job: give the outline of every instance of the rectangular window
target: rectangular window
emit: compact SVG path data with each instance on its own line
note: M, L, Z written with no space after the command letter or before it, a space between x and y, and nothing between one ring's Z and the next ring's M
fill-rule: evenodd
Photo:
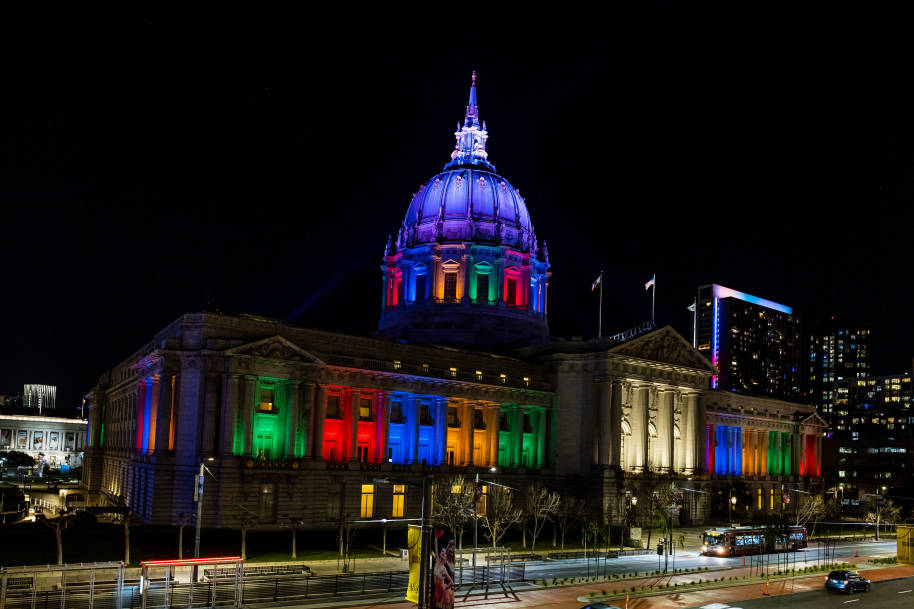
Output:
M419 421L420 425L429 426L434 425L434 421L430 413L430 408L428 404L424 403L420 406L420 413Z
M486 512L487 504L487 499L488 485L481 485L480 491L477 495L478 500L477 503L477 515L481 517L485 516Z
M451 488L451 493L454 494L459 494L461 493L463 489L462 485L452 485Z
M394 518L403 518L405 514L405 507L406 485L393 485L393 499L391 516Z
M372 420L371 405L371 400L366 398L360 398L359 403L359 414L361 420Z
M260 398L258 408L258 412L271 413L275 412L274 399L274 393L272 389L264 388L260 388Z
M447 412L447 426L454 428L459 428L461 424L458 414L458 411L456 407L448 407Z
M506 283L505 297L505 301L508 305L512 305L516 304L517 280L514 278L507 278Z
M426 292L427 274L416 275L415 288L415 300L421 301L426 299Z
M402 402L398 401L392 401L390 405L390 423L396 423L401 424L405 422L405 418L402 409Z
M444 280L444 297L446 301L455 301L457 298L457 272L446 272Z
M361 484L361 491L360 514L362 518L369 518L373 517L374 484Z
M343 504L342 499L343 489L343 485L336 483L332 483L328 485L327 496L327 519L332 520L340 518L342 514L342 510L341 508Z
M449 373L451 377L456 377L458 372L458 369L455 367L450 367L449 369Z
M477 288L476 297L478 303L488 303L489 287L489 274L477 274L476 278Z
M484 411L480 409L474 409L473 414L474 418L473 421L473 425L475 430L484 430L487 428L484 416Z
M274 483L261 484L260 502L259 507L259 523L270 523L275 522L276 518L275 485Z
M327 396L327 404L325 418L332 419L342 419L342 415L340 407L341 399L339 395L331 394Z

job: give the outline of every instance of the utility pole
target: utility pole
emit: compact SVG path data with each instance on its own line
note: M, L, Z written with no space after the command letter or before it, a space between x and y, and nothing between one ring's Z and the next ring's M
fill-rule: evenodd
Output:
M423 475L422 486L421 538L420 547L421 554L420 559L419 609L427 609L430 607L429 598L429 556L431 545L430 508L431 510L431 484L428 475Z

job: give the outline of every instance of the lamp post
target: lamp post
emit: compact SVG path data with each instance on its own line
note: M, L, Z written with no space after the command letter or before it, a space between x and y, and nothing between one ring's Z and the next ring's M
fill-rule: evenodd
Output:
M420 555L419 596L418 609L425 609L429 608L428 599L428 556L431 540L430 532L431 488L430 476L423 474L421 484L416 482L402 479L382 478L375 478L374 483L387 484L397 483L422 488L422 495L420 529Z
M197 477L194 494L194 500L197 504L197 509L195 533L195 541L194 558L199 558L201 534L201 528L203 501L204 480L205 472L210 471L205 467L205 462L201 462L199 473ZM214 461L214 457L209 457L205 461Z

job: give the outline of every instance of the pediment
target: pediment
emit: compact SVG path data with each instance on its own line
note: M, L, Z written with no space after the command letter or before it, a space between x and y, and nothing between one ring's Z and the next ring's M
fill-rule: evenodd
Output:
M670 326L666 326L616 346L610 349L609 353L699 370L713 374L718 374L717 369L696 349L683 337Z
M302 363L324 364L321 360L312 354L302 349L290 341L280 336L274 336L262 340L237 346L227 350L225 355L260 357L278 360L304 362Z
M806 418L801 420L800 423L806 425L813 425L818 426L827 427L827 423L821 416L816 413L812 413Z

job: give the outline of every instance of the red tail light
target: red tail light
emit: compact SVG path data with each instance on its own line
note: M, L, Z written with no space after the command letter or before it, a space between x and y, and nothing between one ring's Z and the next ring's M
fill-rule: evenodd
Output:
M845 585L846 585L850 582L848 580L844 580L843 583Z

